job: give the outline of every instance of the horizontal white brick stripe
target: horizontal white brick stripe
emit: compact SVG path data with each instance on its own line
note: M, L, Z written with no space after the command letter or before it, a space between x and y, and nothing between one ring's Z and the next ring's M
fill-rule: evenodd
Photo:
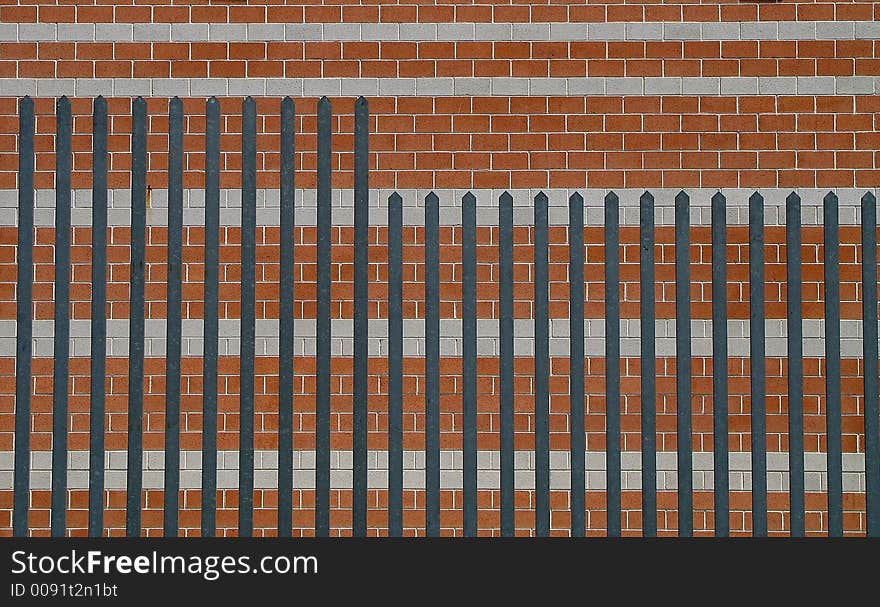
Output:
M256 489L277 489L278 451L256 451L254 479ZM500 453L496 451L479 451L477 455L477 480L479 489L498 489L500 485ZM293 481L295 489L315 489L315 451L293 451ZM440 451L441 489L462 489L462 452L455 450ZM732 491L749 491L751 487L751 455L746 452L734 452L729 455L730 487ZM864 455L845 453L843 457L843 489L847 492L865 492ZM805 489L817 492L827 490L826 455L822 453L805 453ZM331 489L352 489L352 451L332 451L331 456ZM105 452L105 489L124 490L126 486L126 451ZM767 453L767 478L769 491L788 491L788 453ZM404 489L424 489L425 451L404 451ZM30 489L49 490L51 486L51 451L31 452ZM68 452L68 489L88 489L89 452L85 451ZM693 455L693 484L696 491L710 491L713 487L713 453L696 451ZM658 452L657 457L657 490L677 490L677 457L675 452ZM201 485L201 451L183 451L181 455L181 489L199 489ZM220 451L218 455L218 489L236 489L238 485L238 451ZM146 451L143 458L144 489L162 489L164 476L164 452ZM550 487L554 490L568 490L570 486L569 451L551 451L550 456ZM385 490L388 485L388 455L386 451L369 451L368 456L368 488ZM604 452L586 452L586 486L588 491L602 491L606 488ZM535 456L533 451L516 451L515 456L515 484L518 489L534 489ZM641 490L641 456L639 452L622 452L622 490ZM13 451L0 452L0 490L12 490Z
M762 21L758 22L704 22L506 23L502 22L486 23L290 23L220 23L216 24L194 23L169 24L91 23L62 24L44 23L0 24L0 41L36 42L41 41L169 42L311 41L583 41L601 41L776 40L837 40L874 39L880 37L880 25L871 21Z
M256 356L279 356L279 320L262 319L256 321ZM500 332L498 319L477 319L477 355L500 356ZM424 356L426 351L424 319L404 319L403 324L403 356ZM353 321L349 319L331 319L331 356L353 356ZM767 319L765 323L765 348L767 357L785 357L787 353L787 328L785 319ZM803 319L804 356L822 358L825 353L825 321L821 319ZM841 320L841 356L859 359L863 354L862 340L863 325L861 320ZM441 319L440 324L440 352L442 356L462 356L462 322L457 319ZM314 356L316 352L315 319L294 319L294 355L299 356ZM108 357L127 357L129 352L129 321L115 319L107 322ZM166 320L153 318L145 323L145 356L164 358L166 351ZM182 356L202 356L204 351L202 319L184 319L182 323ZM749 357L749 328L748 320L728 320L728 354L732 357ZM555 357L567 357L570 353L570 322L566 319L550 319L549 355ZM605 319L596 318L584 320L585 356L604 357ZM712 320L691 320L691 344L693 356L708 357L712 355ZM219 322L219 355L238 356L240 351L240 320L226 319ZM90 320L70 320L70 352L73 357L91 356ZM656 354L662 357L675 357L676 320L672 319L655 320ZM534 357L534 320L514 319L514 352L516 356ZM33 324L33 356L52 357L54 320L35 320ZM621 319L621 356L637 358L640 354L640 321L636 319ZM369 319L369 356L379 357L388 355L387 319ZM0 320L0 356L15 357L15 320Z
M147 96L165 97L178 96L276 96L280 95L301 96L541 96L704 95L872 95L880 90L880 76L780 76L752 77L562 77L540 78L492 77L392 78L246 78L64 79L0 78L0 96L30 96L51 97L64 95L82 97L102 95L110 97Z
M477 225L497 226L499 198L506 191L513 196L515 225L532 225L534 221L534 198L541 191L548 196L550 225L569 225L568 200L575 192L584 197L586 226L604 226L604 199L609 190L617 194L621 205L620 223L626 226L639 226L639 199L646 190L637 188L603 189L548 188L544 189L399 189L374 189L370 191L370 225L387 225L388 197L396 191L403 198L403 225L424 225L425 197L432 191L439 197L441 225L461 225L462 197L470 191L477 198ZM842 225L861 225L861 197L869 191L880 197L880 188L795 189L760 188L765 204L765 226L785 225L785 198L795 190L802 199L802 226L820 226L824 223L823 198L831 190L839 197L839 220ZM691 225L711 226L711 199L719 190L727 197L727 225L748 225L749 198L756 190L748 188L686 188L691 204ZM280 194L278 189L259 189L257 193L257 225L278 226L280 222ZM108 225L113 226L130 226L130 189L117 189L108 191ZM654 196L656 226L674 226L674 198L682 190L669 188L649 189ZM224 189L220 195L220 223L225 226L241 226L241 189ZM295 220L298 226L315 226L317 221L316 190L297 190ZM333 225L353 226L353 189L333 189ZM200 189L184 190L184 225L204 226L204 191ZM92 193L87 188L73 191L71 221L73 226L91 226ZM35 226L54 227L55 191L50 189L36 190ZM167 190L155 189L152 194L146 220L150 226L167 226ZM0 189L0 208L15 209L18 203L18 191ZM17 213L0 213L0 226L17 226Z

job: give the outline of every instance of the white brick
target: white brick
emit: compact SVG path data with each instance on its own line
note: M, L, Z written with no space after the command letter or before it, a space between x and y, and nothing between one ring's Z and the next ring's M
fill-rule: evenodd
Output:
M285 38L289 41L321 41L323 38L323 30L321 24L285 24ZM213 30L212 37L213 39Z
M0 42L14 42L18 40L18 29L17 24L11 23L0 23Z
M247 25L247 39L253 41L281 41L285 40L285 24L278 23L268 24L252 23Z
M544 41L551 39L551 27L549 23L514 23L512 26L512 39L526 41Z
M18 27L18 39L23 42L42 41L55 41L57 36L56 31L56 25L49 23L21 23Z
M599 40L603 41L624 40L626 37L626 23L589 23L589 40Z
M323 35L325 41L356 41L361 39L361 30L359 24L355 23L328 23L323 25Z
M159 23L139 23L133 25L133 41L143 41L148 42L152 41L159 42L167 42L171 41L171 24Z
M95 26L95 41L124 42L133 40L133 25L122 23L97 23Z
M200 42L209 40L209 24L205 23L175 23L171 25L171 35L173 41L180 42Z
M261 96L266 94L266 80L261 78L235 78L228 80L228 94L234 96Z
M58 24L58 41L91 41L95 40L96 34L95 24L80 24Z

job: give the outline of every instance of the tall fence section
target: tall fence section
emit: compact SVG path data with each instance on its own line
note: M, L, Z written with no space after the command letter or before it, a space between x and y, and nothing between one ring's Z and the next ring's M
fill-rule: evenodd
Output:
M648 191L639 198L637 229L615 191L604 194L602 226L585 221L585 197L577 191L568 196L567 222L558 222L545 193L523 202L504 192L496 199L497 225L478 224L477 196L467 193L460 198L461 224L440 221L444 209L436 193L426 194L421 240L404 220L405 198L396 192L387 197L387 242L381 242L371 226L369 102L359 97L354 110L353 247L341 253L334 243L332 108L326 97L318 103L316 214L307 228L297 224L295 101L281 101L280 215L277 248L265 248L257 221L257 103L249 97L242 106L241 167L221 166L221 134L221 103L212 97L205 107L203 266L193 278L183 259L191 246L184 223L184 109L177 97L168 105L167 240L151 237L147 102L132 101L128 295L109 293L108 233L108 121L106 100L94 99L92 125L89 354L88 370L72 364L71 276L72 122L70 101L58 98L55 161L54 265L49 532L57 537L71 532L70 431L85 432L70 416L70 383L88 377L87 509L87 534L108 534L108 509L124 508L124 533L141 535L145 509L160 510L162 534L218 534L218 511L226 533L255 534L255 510L278 535L305 534L518 534L731 534L732 512L745 513L735 531L753 535L857 532L880 536L880 412L878 406L877 198L870 191L847 203L861 220L857 242L839 224L841 202L833 191L823 197L821 237L805 256L801 196L793 191L784 202L784 243L765 236L765 199L758 191L748 199L747 228L731 226L727 197L720 191L711 198L709 221L690 225L697 212L685 191L674 196L673 238L658 237L658 200ZM35 384L35 249L35 113L31 98L20 101L12 533L22 537L35 529L31 434L47 415L31 408ZM151 322L145 290L157 265L147 263L149 247L165 246L165 343L158 374L150 362ZM120 394L109 372L108 297L128 301L128 351L124 355L124 417L109 415ZM340 372L335 344L340 254L353 265L351 305L341 313L352 321L350 365ZM241 237L229 236L221 220L221 174L241 168ZM145 459L144 433L161 435L161 491L149 491L143 480L157 468ZM104 482L113 449L125 452L124 507ZM296 264L298 229L314 229L314 275L306 277ZM229 245L238 237L240 302L223 296ZM277 367L265 365L257 321L277 318ZM204 349L193 358L182 310L198 301ZM306 306L314 314L314 351L299 350L296 323ZM224 371L227 338L220 327L230 319L237 320L238 365ZM804 326L821 319L824 352L804 352ZM441 326L449 317L460 320L460 349L444 347ZM386 348L372 348L370 327L377 311L387 319ZM236 502L221 490L230 452L237 458ZM486 312L497 321L497 352L480 345ZM424 319L422 344L408 348L404 321ZM277 283L271 312L258 305L257 290L265 280ZM199 449L182 450L181 435L195 415ZM658 333L658 305L674 310L674 332ZM198 459L197 492L180 485L192 458ZM633 336L626 328L638 318L638 356L629 356ZM861 338L861 352L841 354L846 338ZM710 307L697 310L691 298L708 288ZM658 355L658 341L674 339L674 356ZM846 302L860 301L861 319L841 305L842 283ZM729 352L730 339L748 339L748 352ZM531 349L518 344L523 323L530 324ZM125 446L104 441L110 430L125 433ZM266 481L278 488L273 502L258 490ZM804 266L821 267L821 280L805 279ZM485 457L497 475L488 481L478 460ZM301 280L315 287L305 300L296 294ZM514 216L529 215L524 238ZM567 302L553 295L560 284L568 285ZM840 333L860 319L860 336ZM277 274L266 275L266 256L273 257ZM782 337L785 353L767 352ZM335 480L338 470L350 470L349 481ZM190 510L199 514L197 522L180 520ZM785 321L769 322L783 305ZM299 492L304 474L313 493ZM693 327L710 327L710 334L693 335ZM603 293L596 307L586 291ZM491 247L491 270L481 262ZM408 263L416 246L419 265ZM599 340L592 327L603 319ZM730 326L748 329L730 336Z

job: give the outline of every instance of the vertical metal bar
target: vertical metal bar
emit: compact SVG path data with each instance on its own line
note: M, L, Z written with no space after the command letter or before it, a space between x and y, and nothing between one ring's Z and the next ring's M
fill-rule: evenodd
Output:
M93 100L93 159L91 268L92 272L90 372L90 443L89 486L89 537L102 537L103 527L105 443L106 363L107 233L107 104L102 95Z
M181 339L182 273L183 191L183 104L176 96L170 103L169 114L168 226L166 357L166 384L164 476L164 536L178 536L180 469L180 406L181 384Z
M876 196L869 192L862 197L861 204L862 236L863 337L864 357L864 384L866 503L867 537L880 537L880 400L878 382L878 316L877 221Z
M293 100L286 96L281 103L281 139L280 226L279 359L279 408L278 529L279 537L290 537L292 533L293 451L294 379L294 312L295 292L294 288L295 220L295 159L296 109Z
M67 450L68 429L70 306L71 156L71 107L67 97L63 95L57 102L56 170L55 187L56 191L55 230L54 336L53 387L53 410L51 520L50 525L52 537L64 537L66 530L67 483Z
M35 125L33 100L27 95L21 101L19 107L19 121L18 214L17 280L16 296L17 304L16 337L16 383L14 459L13 533L17 537L28 536L29 506L31 404L32 332L33 256L34 232L34 133Z
M689 196L683 190L675 197L675 254L676 276L676 368L677 450L678 506L678 528L680 537L689 537L693 535L693 481L692 448L692 367L690 296L690 223Z
M388 199L388 257L389 261L388 276L388 334L389 338L388 365L389 420L388 425L389 507L389 537L401 537L403 528L402 496L403 492L403 408L402 404L403 348L402 313L403 290L402 267L402 232L403 228L402 213L402 198L396 191Z
M790 500L791 536L802 537L805 533L804 456L803 399L802 297L801 226L801 198L795 193L791 193L786 200L787 266L787 294L788 378Z
M462 215L462 329L463 387L462 391L463 409L463 517L464 536L475 537L478 531L477 476L477 375L476 366L477 356L476 299L477 270L476 253L476 197L470 192L463 197Z
M655 305L654 196L646 192L640 197L640 271L641 379L641 419L642 441L641 459L642 469L642 514L643 534L646 538L656 536L657 527L656 474L656 376L655 325Z
M569 281L570 287L569 302L570 346L570 424L571 492L570 496L571 514L571 536L576 537L584 537L586 530L585 493L585 452L586 448L585 423L585 388L584 301L585 297L584 286L584 199L578 192L569 197Z
M841 409L840 275L839 264L839 230L838 197L830 191L824 198L824 252L826 395L827 475L829 537L839 537L843 536L843 515Z
M241 375L240 391L239 502L239 537L250 537L253 532L254 440L255 356L255 301L256 259L256 102L249 96L243 103L242 130L242 176L241 311L240 367Z
M316 536L325 537L329 535L330 523L329 509L330 489L330 355L331 325L330 327L332 232L332 185L331 179L332 153L332 133L331 129L332 109L329 99L322 97L318 105L318 158L317 225L317 260L316 385L316 471L315 526Z
M615 193L611 192L605 195L604 208L605 230L605 332L606 398L606 465L607 533L608 537L619 537L621 533L621 450L620 393L621 387L620 362L620 302L619 241L619 199Z
M425 225L425 282L426 304L425 319L426 353L425 357L426 373L425 385L426 395L425 447L426 451L426 535L431 536L438 536L440 531L439 510L440 474L440 434L439 430L440 416L439 412L440 388L439 311L440 296L439 265L439 198L432 192L426 196Z
M218 364L219 232L220 124L220 102L213 97L206 102L206 170L205 193L205 255L204 316L203 403L202 453L201 534L205 537L213 537L216 532L217 423L218 379Z
M354 262L354 328L353 369L354 373L353 412L353 535L357 537L367 536L367 420L368 412L369 326L369 218L369 106L365 97L359 97L355 104L354 229L355 233Z
M128 537L136 537L141 535L141 518L143 445L144 357L144 342L146 213L147 129L147 105L143 98L139 97L133 102L132 166L131 175L131 252L129 356L128 433L127 473L127 507L126 532Z
M753 537L765 537L767 533L767 481L766 394L765 319L765 305L764 198L756 192L750 198L749 220L750 306L750 365L751 375L750 398L751 406L752 510Z
M729 486L728 401L727 288L727 271L726 198L719 192L712 197L712 306L713 328L713 407L715 536L724 537L729 535Z
M514 425L515 392L514 387L513 292L513 198L507 191L500 196L499 215L500 296L499 316L500 322L500 439L501 531L502 536L513 536L515 532Z
M547 195L541 192L535 198L534 218L535 228L534 253L535 275L535 434L535 498L536 520L535 534L539 537L548 536L550 532L550 488L549 477L550 473L549 424L550 407L549 384L550 367L549 344L549 296L548 201Z

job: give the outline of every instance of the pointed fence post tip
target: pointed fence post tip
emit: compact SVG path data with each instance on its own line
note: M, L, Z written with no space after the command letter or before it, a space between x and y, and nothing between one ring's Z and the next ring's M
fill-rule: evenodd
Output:
M19 105L19 113L24 112L33 113L34 109L34 102L31 96L27 95L22 97Z
M57 114L66 118L69 119L71 112L71 105L69 100L65 95L59 97L56 106L56 114Z
M678 194L675 197L674 201L677 208L681 208L683 213L687 214L689 213L690 197L684 190L680 190ZM687 216L685 219L688 220Z

